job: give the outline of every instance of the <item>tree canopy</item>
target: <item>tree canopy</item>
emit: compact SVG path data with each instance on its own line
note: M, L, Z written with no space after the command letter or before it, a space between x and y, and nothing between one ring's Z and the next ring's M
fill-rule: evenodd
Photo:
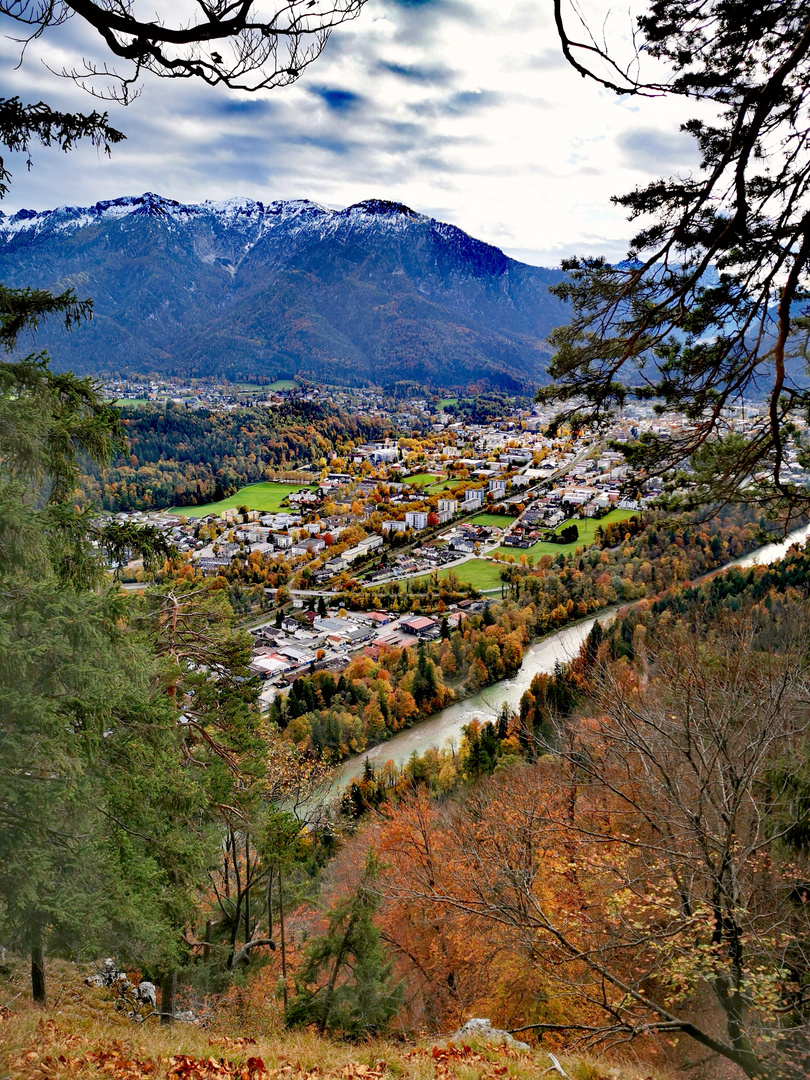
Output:
M790 479L789 458L806 463L807 450L794 422L810 408L810 395L802 378L808 331L806 307L810 254L808 83L810 79L810 12L799 0L776 5L764 0L655 0L633 29L631 53L624 60L603 42L560 0L555 0L555 14L564 54L579 73L624 96L680 96L696 103L699 114L681 127L696 140L701 166L691 174L660 179L614 199L640 225L626 261L612 266L604 258L573 258L564 264L570 275L555 291L573 305L572 321L552 334L555 352L548 370L553 384L539 393L543 400L564 403L560 418L598 422L629 400L655 400L661 413L684 413L689 427L675 435L647 435L626 449L631 462L651 474L666 475L673 490L688 487L695 503L714 497L750 499L771 507L807 506L807 492ZM730 410L747 401L764 400L761 412L748 411L744 424L730 425ZM667 78L644 81L644 61L669 70Z
M60 72L99 96L111 97L126 103L144 71L166 78L198 78L209 84L250 91L286 85L294 81L308 65L320 55L333 28L357 15L366 0L283 0L270 4L255 0L190 0L155 5L127 0L1 0L0 12L31 29L31 37L78 17L99 33L105 52L128 66L124 75L107 64L87 60Z

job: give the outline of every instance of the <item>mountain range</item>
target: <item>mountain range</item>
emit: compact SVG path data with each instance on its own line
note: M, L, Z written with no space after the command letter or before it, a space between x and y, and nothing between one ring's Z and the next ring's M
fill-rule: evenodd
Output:
M150 193L78 207L0 214L0 279L9 286L75 290L80 298L93 297L94 318L69 334L53 323L40 326L34 347L50 351L56 368L91 374L160 374L184 376L227 376L233 380L305 376L324 383L389 385L405 378L436 387L488 386L525 391L544 381L548 332L567 318L563 304L547 292L561 272L527 265L449 225L392 202L371 199L337 211L306 200L265 203L244 199L188 205Z

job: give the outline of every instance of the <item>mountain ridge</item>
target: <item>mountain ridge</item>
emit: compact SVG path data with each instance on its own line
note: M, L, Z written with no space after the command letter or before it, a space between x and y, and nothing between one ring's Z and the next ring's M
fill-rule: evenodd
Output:
M392 200L368 199L334 211L307 199L264 202L243 198L187 204L149 192L99 202L91 206L0 214L0 278L13 286L72 287L95 298L95 320L71 335L49 326L37 339L53 352L56 365L92 374L154 371L167 374L287 377L297 374L340 383L391 383L406 377L442 387L478 383L525 390L545 379L546 336L564 317L564 306L547 292L561 272L523 264L453 225L439 221Z

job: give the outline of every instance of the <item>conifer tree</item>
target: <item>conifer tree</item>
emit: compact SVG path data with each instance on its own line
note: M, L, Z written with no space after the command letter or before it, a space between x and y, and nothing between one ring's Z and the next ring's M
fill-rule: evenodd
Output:
M315 1023L321 1032L338 1031L349 1037L375 1033L383 1029L396 1013L402 1001L402 983L391 985L392 962L384 955L379 930L372 919L379 906L379 896L376 886L378 868L374 855L369 855L360 881L348 896L337 901L331 910L328 932L311 943L303 970L296 982L296 995L287 1007L287 1023L291 1026Z

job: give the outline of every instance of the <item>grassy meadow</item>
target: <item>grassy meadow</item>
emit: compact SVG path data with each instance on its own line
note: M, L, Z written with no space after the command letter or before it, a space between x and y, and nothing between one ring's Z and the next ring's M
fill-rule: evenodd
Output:
M448 1048L447 1035L422 1036L395 1028L390 1038L370 1035L360 1043L317 1035L314 1029L286 1030L277 993L259 973L217 1001L209 1000L210 1017L205 1027L182 1022L162 1027L155 1018L137 1024L115 1009L113 990L85 988L81 982L88 969L56 961L48 964L49 1005L42 1009L27 999L25 979L9 984L0 979L0 1002L11 1001L0 1015L0 1080L119 1080L312 1080L542 1080L550 1071L548 1050L540 1045L524 1051L488 1044L472 1038ZM570 1080L667 1080L666 1075L651 1067L621 1060L569 1054L558 1048L556 1054Z
M613 521L625 520L633 516L637 511L616 509L611 511L601 519L584 518L571 518L564 522L554 530L558 534L566 527L575 524L579 531L579 537L575 542L568 544L555 544L544 542L539 542L526 549L503 546L497 548L495 554L502 556L511 555L517 561L522 554L530 555L536 557L545 554L555 555L561 552L568 554L574 551L578 546L587 546L593 543L597 529Z
M303 485L286 483L263 482L245 486L232 495L220 501L194 506L173 507L169 512L189 517L202 517L211 514L219 514L222 510L245 506L249 509L265 512L274 512L280 509L282 501L292 492L300 490ZM316 490L312 485L309 490Z
M477 525L484 527L492 527L504 529L508 527L515 519L515 515L504 515L488 513L481 513L471 519L471 523Z
M461 582L467 583L482 591L499 588L502 584L500 576L504 566L499 563L477 558L473 558L454 566L445 568L438 572L439 581L453 573ZM421 575L426 578L431 575Z

